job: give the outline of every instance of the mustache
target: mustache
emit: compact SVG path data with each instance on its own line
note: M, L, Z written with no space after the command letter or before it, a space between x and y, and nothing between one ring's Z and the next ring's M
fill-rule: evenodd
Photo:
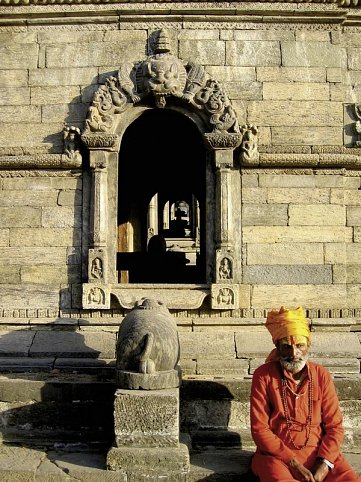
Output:
M280 362L283 367L287 370L291 372L296 373L301 370L305 365L308 359L308 355L304 355L304 356L295 357L291 356L284 357L280 357Z

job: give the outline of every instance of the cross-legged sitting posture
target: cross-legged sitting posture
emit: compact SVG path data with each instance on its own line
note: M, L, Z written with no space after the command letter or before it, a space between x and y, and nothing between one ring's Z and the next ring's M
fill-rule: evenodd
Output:
M328 370L320 365L307 360L310 343L309 325L302 308L291 310L282 307L279 311L273 310L268 313L266 323L276 347L270 354L265 363L256 369L253 376L251 394L251 430L257 449L252 460L252 471L259 477L261 482L289 482L298 481L321 482L361 482L360 478L345 459L340 451L343 436L342 417L334 383Z

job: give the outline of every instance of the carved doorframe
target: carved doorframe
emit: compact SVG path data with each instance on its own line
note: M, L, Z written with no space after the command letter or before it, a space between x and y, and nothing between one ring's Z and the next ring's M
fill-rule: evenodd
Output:
M122 307L131 308L140 295L149 295L149 288L118 284L116 268L117 233L117 199L118 159L122 138L127 127L147 109L174 109L189 117L197 126L203 137L211 158L211 164L206 169L207 185L215 185L215 189L206 189L206 203L208 211L206 232L207 270L207 284L182 287L164 285L155 287L155 295L167 304L168 308L198 308L207 295L211 294L211 308L216 309L234 309L239 307L239 284L241 280L241 269L236 254L241 252L241 216L239 172L239 160L235 159L234 151L243 141L242 150L249 153L247 142L250 126L240 128L233 107L221 84L209 76L203 66L185 62L171 54L166 31L160 30L153 53L142 62L132 65L125 64L121 66L116 76L111 76L96 91L89 109L85 128L81 137L89 152L91 175L90 232L88 256L88 282L83 284L83 307L87 309L109 309L111 295L115 295Z

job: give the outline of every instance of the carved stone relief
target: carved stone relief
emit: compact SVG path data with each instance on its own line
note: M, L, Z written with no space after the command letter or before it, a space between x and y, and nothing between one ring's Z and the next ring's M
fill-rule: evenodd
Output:
M134 112L142 112L143 107L156 109L179 108L195 120L211 154L215 171L216 190L206 195L213 197L208 202L215 205L214 217L206 222L214 228L215 249L207 247L210 261L213 266L211 282L232 283L237 279L232 251L237 243L234 226L236 211L229 208L240 203L233 198L238 195L239 167L235 163L233 151L245 139L243 150L250 160L257 156L257 128L253 126L240 127L233 107L221 84L210 77L202 65L186 62L174 56L170 51L170 46L166 31L161 29L156 39L153 52L143 61L133 64L123 64L115 75L111 75L95 93L81 138L90 151L90 166L92 170L91 235L88 263L88 281L94 288L84 288L83 298L84 306L109 307L107 292L101 293L95 288L100 288L99 283L112 283L111 292L124 307L123 297L119 297L114 268L106 269L111 259L115 258L114 237L116 233L108 231L113 222L108 218L116 213L116 206L109 207L115 198L107 194L117 189L112 178L110 165L115 166L121 133L132 121L131 107L135 108ZM213 309L238 308L238 291L230 286L223 286L211 300ZM182 300L174 300L173 306L184 306L184 294L179 294ZM189 307L194 306L193 297L187 296ZM68 152L75 152L76 146L69 146Z
M239 288L237 284L212 284L211 291L212 309L237 309L239 306Z

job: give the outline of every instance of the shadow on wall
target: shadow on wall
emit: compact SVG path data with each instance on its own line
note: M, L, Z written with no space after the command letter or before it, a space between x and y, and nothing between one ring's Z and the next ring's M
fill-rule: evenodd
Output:
M79 451L91 448L109 448L113 442L114 436L113 405L115 389L113 367L105 360L98 359L100 352L86 345L82 334L76 331L45 331L15 330L1 333L0 340L0 432L2 441L7 444L45 450ZM75 358L80 371L75 371ZM84 467L88 460L84 457Z

